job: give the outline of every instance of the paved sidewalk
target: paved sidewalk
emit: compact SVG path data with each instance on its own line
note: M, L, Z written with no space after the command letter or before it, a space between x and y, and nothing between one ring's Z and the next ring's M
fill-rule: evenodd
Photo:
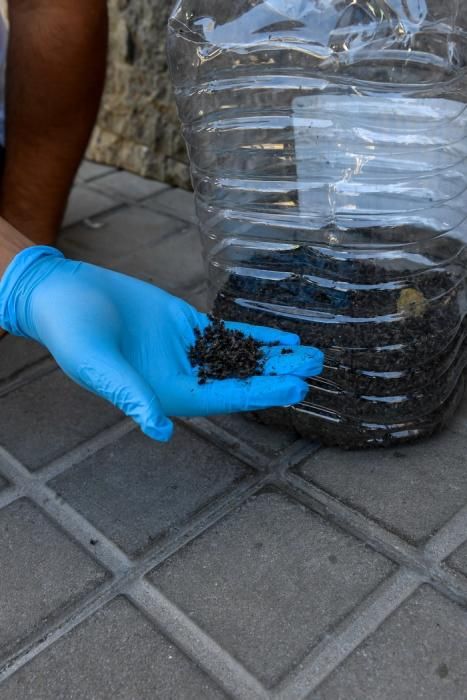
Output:
M237 416L179 422L174 440L165 446L143 437L117 410L69 382L39 346L11 337L0 339L0 700L205 700L225 698L244 700L467 700L467 402L449 431L432 440L395 450L346 453L301 440L293 433L262 427ZM203 308L206 302L201 255L190 194L91 163L85 163L72 197L60 245L67 254L148 279Z

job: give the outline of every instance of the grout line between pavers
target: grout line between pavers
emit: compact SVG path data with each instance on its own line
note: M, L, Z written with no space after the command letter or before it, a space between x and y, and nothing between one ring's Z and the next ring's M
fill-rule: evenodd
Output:
M131 428L126 420L117 425L107 430L36 473L32 473L4 449L0 448L4 466L3 471L8 480L20 487L22 495L27 495L38 505L74 539L81 543L94 558L112 572L118 578L106 585L107 593L100 587L93 602L74 610L66 621L47 636L48 644L60 638L69 628L94 612L110 600L147 573L192 539L197 536L271 481L294 497L306 495L307 505L377 549L381 551L379 539L383 533L384 551L388 548L387 536L391 540L388 551L381 552L397 560L407 564L407 554L418 554L411 547L316 487L294 475L286 475L284 479L271 479L271 475L263 475L240 493L229 494L222 504L200 518L194 529L192 520L185 530L161 548L157 547L146 557L134 563L110 540L57 496L54 491L41 482L63 471L92 451L112 442L108 435L124 434ZM316 449L315 445L297 440L275 460L270 460L270 464L276 464L276 471L303 460L311 449ZM8 669L17 669L43 648L43 642L28 650ZM210 423L208 433L211 440L213 435L220 445L225 448L225 439L229 434ZM426 574L419 559L409 555L409 566ZM304 670L297 681L287 682L287 694L293 687L302 687ZM251 458L256 465L259 453L250 448L247 453L249 465ZM462 526L464 514L461 510L452 520L457 520L457 530ZM239 441L235 440L229 444L237 458ZM3 491L10 491L11 497L19 497L20 491L10 487ZM457 580L452 580L449 594L456 595ZM100 546L89 549L90 538L99 540ZM316 662L312 661L308 672L316 675ZM329 655L328 646L321 651L325 660ZM281 694L281 700L292 700L292 696ZM436 573L446 580L446 572L441 571ZM208 437L203 423L202 436ZM420 575L413 574L420 583ZM461 588L461 597L467 593ZM449 529L449 523L443 531Z
M430 579L428 583L441 594L450 599L456 603L467 607L467 577L454 569L448 568L442 565L436 565L430 566Z
M230 454L250 467L262 473L266 472L270 475L281 475L287 470L297 466L306 459L315 454L319 446L307 440L298 439L290 445L283 449L278 456L269 457L240 438L232 435L228 431L214 423L207 418L192 418L188 419L181 419L180 423L201 437Z
M22 649L17 650L13 657L4 661L4 666L0 668L0 683L8 678L36 656L45 650L114 599L120 595L125 595L126 589L135 583L143 575L158 564L154 555L136 564L124 573L103 584L71 611L65 614L52 625L43 627L36 633L35 637L27 639ZM160 556L161 561L171 555L172 551L167 550L166 557ZM191 532L191 539L198 535L194 532ZM179 536L179 547L184 544ZM238 506L232 502L232 509ZM223 513L219 513L219 518L223 517ZM95 557L99 562L99 556Z
M423 549L424 555L432 562L439 563L450 556L450 555L467 542L467 504L457 512L427 543Z
M1 472L13 486L28 488L30 482L34 480L34 475L13 455L0 444L0 456Z
M126 594L130 601L163 631L168 638L172 641L209 674L213 680L223 688L230 697L239 700L268 700L270 694L263 685L224 649L207 634L202 630L181 610L165 597L163 593L147 580L139 580Z
M300 665L300 670L293 673L275 689L272 695L275 700L304 700L359 646L395 611L419 588L423 581L417 574L406 569L401 569L388 578L354 610L347 619L342 622L334 632L332 638L318 645Z
M264 472L269 468L271 461L265 455L217 425L206 418L191 418L187 419L180 419L180 423L199 436L225 451L248 466L252 467L259 471Z
M13 500L21 495L28 496L71 537L82 544L95 560L107 568L116 578L100 587L90 600L77 606L60 625L50 629L48 635L34 646L27 648L0 675L0 681L12 673L37 654L119 594L132 595L130 591L150 591L151 601L157 589L141 577L237 507L249 497L271 482L325 517L387 556L416 570L412 573L403 570L401 574L409 577L416 589L428 575L436 577L433 585L446 595L446 580L450 588L447 594L467 600L467 584L459 587L456 577L441 569L429 568L418 550L409 545L323 491L293 474L283 475L284 471L300 462L318 448L315 444L298 440L274 459L270 459L205 419L181 421L203 437L232 453L235 457L258 469L259 461L263 470L268 464L275 474L259 477L241 491L236 490L199 517L195 525L190 521L185 529L160 547L156 547L145 557L134 562L117 546L43 483L57 475L132 429L132 424L126 420L107 430L35 473L30 473L23 464L1 447L0 452L4 464L3 473L16 487L8 487L0 493L0 497ZM314 650L305 669L287 678L274 695L280 700L292 700L306 697L302 691L305 687L307 695L343 660L342 647L350 653L364 639L358 636L361 628L370 630L364 636L371 634L372 626L383 613L377 610L378 604L367 600L355 614L354 622L345 624L329 643ZM445 557L464 541L466 509L462 509L438 534L438 542L433 548L434 554L440 558L439 547ZM250 679L259 695L232 694L234 698L271 697L262 685L219 646L221 662L231 659L249 689ZM216 675L219 660L208 643L206 659L200 661L201 665L230 691L240 677L235 674L233 680ZM173 641L183 648L186 641L178 630ZM191 633L200 635L197 626L190 619ZM99 540L99 546L90 548L90 538ZM169 617L170 629L178 623ZM177 609L167 600L168 611ZM385 604L390 613L391 595Z
M114 206L97 211L92 214L68 223L61 228L58 238L58 247L60 247L60 240L63 234L65 234L69 229L82 224L86 225L87 220L88 221L92 222L100 217L106 217L128 206L124 203L116 200L112 197L107 196L107 198L111 200ZM91 189L86 184L82 183L79 185L87 189Z
M95 561L105 567L113 576L112 580L99 586L95 591L56 621L41 628L34 637L26 639L23 647L15 652L14 656L5 660L0 672L0 682L5 679L115 597L136 583L152 569L236 508L260 489L268 480L267 476L251 478L216 503L213 508L207 509L178 532L176 537L155 548L140 560L133 561L115 544L47 486L12 455L0 446L0 453L5 475L11 483L19 488L16 493L20 492L34 503L71 538L82 545ZM91 546L90 539L98 542Z
M239 493L230 494L220 508L218 503L211 513L199 518L198 527L194 530L192 520L185 531L160 549L157 548L141 561L134 563L115 545L85 519L74 511L67 503L58 498L53 490L44 485L19 462L3 449L3 462L10 466L4 470L6 477L17 483L23 483L26 494L69 534L86 547L97 561L121 578L108 588L110 593L102 598L100 591L96 598L108 601L136 582L153 568L166 559L190 540L197 536L272 480L266 475L255 480ZM60 637L69 626L69 621L47 637L51 643ZM87 542L91 536L99 541L99 546L90 550ZM77 625L83 616L75 612L71 615ZM23 657L24 662L29 659L32 652L29 650ZM97 609L91 602L89 615ZM329 656L329 651L323 650L323 654ZM280 697L289 700L289 694ZM19 668L18 659L14 668ZM39 644L37 653L43 648ZM419 582L420 576L416 575Z
M41 507L43 511L59 525L61 529L81 545L95 559L114 575L121 575L131 568L132 562L128 556L100 530L92 525L89 521L47 486L36 482L26 493L32 502Z
M97 435L82 443L64 455L58 458L35 472L36 479L44 483L55 478L74 466L82 462L102 449L110 445L136 429L136 424L130 419L125 418L116 424L104 430Z
M8 506L15 501L24 496L24 493L22 489L14 486L10 486L5 488L0 491L0 510ZM1 463L0 465L0 473L1 471Z
M93 191L94 193L106 196L125 205L130 206L134 205L141 206L144 202L169 190L172 189L170 185L167 185L158 191L151 194L136 198L128 197L110 189L93 183L102 178L96 178L92 180L81 184L85 184L87 188ZM154 209L146 205L145 209L150 209L153 213L158 214ZM172 217L178 220L178 217L174 216Z
M50 357L46 357L33 364L29 365L16 373L0 382L0 399L27 384L31 383L56 370L57 366L56 362Z
M284 479L277 482L278 487L310 508L329 521L333 522L347 532L353 535L400 565L407 566L418 571L423 575L428 575L428 568L420 550L387 530L361 513L344 504L336 498L322 489L294 474L287 474Z
M12 485L20 488L24 496L34 503L55 522L59 524L62 530L78 542L98 561L114 574L119 574L131 567L131 561L122 550L121 550L99 530L48 486L44 484L20 462L0 445L0 457L2 461L2 470ZM94 546L90 544L91 540L98 540L99 544Z
M409 544L362 514L345 505L323 490L295 475L289 474L285 479L276 481L274 485L309 508L366 544L376 551L400 565L416 572L447 598L463 605L467 605L467 579L446 568L437 565L425 557L423 547L419 548Z
M115 425L103 431L97 435L82 443L72 450L43 467L33 472L26 469L26 474L21 468L25 466L4 449L0 447L0 457L3 451L4 462L0 462L0 473L15 480L15 473L20 480L28 476L32 478L35 483L45 483L60 475L72 467L80 463L92 455L136 429L136 424L130 419L124 419ZM0 509L24 496L29 494L30 486L26 489L22 486L17 485L16 487L10 486L0 491ZM2 468L2 463L10 466ZM18 466L21 473L18 475ZM11 467L14 463L13 472Z
M199 227L199 222L196 216L187 218L177 214L174 208L162 204L156 208L155 203L151 206L147 203L149 199L155 199L167 192L167 189L161 192L141 200L138 204L147 210L160 215L167 216L182 222L191 227Z
M120 171L119 168L112 166L108 166L105 164L97 163L99 162L89 160L88 162L93 163L104 168L108 168L108 171L93 176L87 179L81 178L78 171L75 181L75 184L84 184L98 180L102 178ZM89 159L84 159L82 163L83 164Z
M151 549L149 553L139 559L132 560L109 538L73 508L50 487L41 481L48 472L48 466L39 472L31 472L4 448L0 446L0 457L2 461L2 472L12 485L1 491L11 492L7 500L14 500L20 497L26 497L41 507L64 531L81 544L92 557L115 575L126 573L131 569L135 576L143 576L190 541L205 531L267 485L271 479L266 475L258 475L245 478L232 490L223 496L217 498L178 530L176 536L166 538L162 543ZM90 539L99 541L99 545L90 545ZM98 441L94 440L94 445L98 445ZM103 431L107 436L109 431Z
M284 450L279 457L274 460L271 466L273 471L279 478L284 477L287 471L293 468L297 468L301 463L315 455L320 448L320 444L304 439L299 439Z
M132 250L109 257L99 255L96 259L94 256L94 264L98 264L106 268L113 269L113 266L119 265L132 259L135 254L144 251L149 254L156 251L167 239L183 232L185 229L177 218L172 217L172 220L177 226L173 228L169 228L167 232L163 234L152 243L148 244L147 242L135 245ZM78 241L64 237L64 239L58 241L58 246L60 250L64 250L66 255L78 260L85 256L89 251L81 250ZM107 226L108 222L103 219L103 216L115 213L116 209L101 215L101 220L96 222L103 226ZM92 218L79 221L67 228L70 228L78 224L86 224L87 221L92 221ZM116 210L125 209L130 206L126 204L121 204ZM169 220L171 217L166 216ZM64 232L68 229L63 229Z
M66 612L51 625L45 625L32 636L26 639L22 647L18 648L13 655L0 662L0 691L2 683L41 653L45 651L52 645L102 608L120 594L117 580L111 580L104 583L95 591L89 595L70 611Z
M232 492L217 500L208 508L190 520L176 535L152 550L141 559L135 566L135 575L144 576L157 566L161 564L174 554L238 508L243 503L256 494L269 483L269 479L265 477L261 478L256 477L241 484Z

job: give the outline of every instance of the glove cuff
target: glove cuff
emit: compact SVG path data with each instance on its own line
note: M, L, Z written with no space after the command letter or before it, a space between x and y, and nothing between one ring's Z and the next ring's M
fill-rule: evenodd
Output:
M55 248L48 246L32 246L25 249L15 256L0 279L0 327L14 335L33 338L26 329L20 328L18 321L18 304L20 300L24 301L24 295L28 293L28 286L27 282L31 268L36 265L39 260L48 257L64 258L63 254Z

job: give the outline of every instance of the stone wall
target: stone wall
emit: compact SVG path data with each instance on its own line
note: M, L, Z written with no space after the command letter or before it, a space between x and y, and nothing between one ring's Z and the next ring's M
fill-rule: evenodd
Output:
M176 0L109 0L110 20L110 50L107 87L97 127L89 149L89 156L98 161L115 165L143 175L184 187L190 187L186 153L171 89L166 59L166 43L167 19Z

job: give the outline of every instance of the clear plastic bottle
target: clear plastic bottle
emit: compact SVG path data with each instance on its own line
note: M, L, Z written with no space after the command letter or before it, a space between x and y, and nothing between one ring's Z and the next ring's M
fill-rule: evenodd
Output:
M466 324L467 156L467 12L463 0L234 0L179 0L171 16L169 34L169 60L189 154L209 273L212 306L216 315L297 331L303 342L321 347L326 353L325 374L310 381L310 394L301 406L267 412L262 420L293 425L301 434L346 447L396 443L432 433L450 419L463 394L467 357Z

